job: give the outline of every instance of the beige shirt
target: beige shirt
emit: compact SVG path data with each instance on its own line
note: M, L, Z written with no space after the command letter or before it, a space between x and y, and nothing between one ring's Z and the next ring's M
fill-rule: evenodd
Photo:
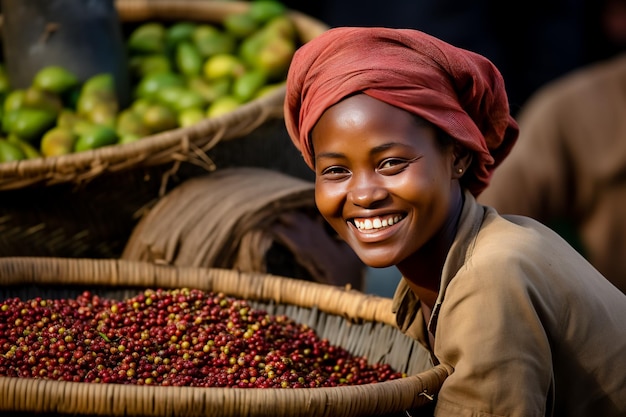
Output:
M535 218L545 224L553 225L564 220L572 225L582 245L582 251L594 266L609 280L626 293L626 54L613 59L581 69L548 84L527 101L517 118L520 128L519 139L509 155L495 171L489 186L478 198L479 202L496 208L500 213L519 214Z
M494 209L478 204L471 194L466 193L458 233L444 265L439 295L427 328L435 335L434 360L449 365L455 370L444 382L438 395L435 413L436 417L491 416L551 416L586 417L594 415L608 417L626 416L626 295L613 286L557 234L532 219L518 216L500 217ZM402 279L394 297L394 309L400 329L427 345L423 320L418 301Z

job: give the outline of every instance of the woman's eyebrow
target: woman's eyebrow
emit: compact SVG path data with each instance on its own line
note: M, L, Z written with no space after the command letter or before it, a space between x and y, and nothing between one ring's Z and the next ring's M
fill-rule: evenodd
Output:
M322 152L320 153L316 153L315 159L326 158L331 158L335 159L344 158L345 154L337 152Z

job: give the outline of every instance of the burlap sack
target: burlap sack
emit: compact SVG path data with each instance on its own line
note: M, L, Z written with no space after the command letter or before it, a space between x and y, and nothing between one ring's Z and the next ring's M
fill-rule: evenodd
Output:
M248 167L235 167L216 171L205 176L189 179L166 195L141 219L133 231L122 255L122 259L147 261L175 265L231 268L247 272L264 272L336 285L349 285L357 289L363 289L365 267L354 253L327 225L314 205L314 183L268 169Z

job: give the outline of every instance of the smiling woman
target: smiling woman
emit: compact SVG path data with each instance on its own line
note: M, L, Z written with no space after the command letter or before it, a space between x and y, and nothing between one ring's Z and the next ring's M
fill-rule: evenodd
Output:
M457 176L457 169L469 165L472 157L467 151L455 156L453 146L442 147L438 143L438 129L429 123L419 120L410 113L364 94L357 94L339 102L324 112L312 131L312 143L315 150L316 198L318 209L331 225L366 264L376 267L386 267L401 263L445 228L452 234L453 225L448 223L456 220L455 212L459 211L462 203L459 181L450 181L450 176ZM451 193L451 187L456 188L456 193ZM451 236L440 235L445 240Z
M617 416L626 414L626 376L618 368L625 365L626 328L614 318L626 315L626 297L556 233L530 218L499 215L496 210L475 200L488 185L493 171L508 154L518 135L518 125L510 115L504 81L498 69L484 57L415 30L382 28L336 27L315 38L297 51L289 69L285 102L285 122L292 141L315 174L315 200L320 213L368 267L398 269L402 277L396 288L392 307L398 327L428 348L435 363L449 365L455 372L445 380L435 401L434 416L506 415L513 416L592 415Z

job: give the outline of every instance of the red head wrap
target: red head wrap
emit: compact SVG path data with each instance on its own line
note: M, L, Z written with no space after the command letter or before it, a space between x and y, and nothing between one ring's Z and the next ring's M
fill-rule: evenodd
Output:
M518 127L514 119L510 116L507 96L501 74L489 60L478 54L458 48L417 30L405 29L342 27L330 29L302 46L296 51L289 70L284 108L287 131L309 166L314 169L314 159L310 136L312 129L325 110L353 93L362 93L415 114L434 124L471 150L474 155L472 165L461 181L476 196L488 185L492 171L506 156L517 139Z

